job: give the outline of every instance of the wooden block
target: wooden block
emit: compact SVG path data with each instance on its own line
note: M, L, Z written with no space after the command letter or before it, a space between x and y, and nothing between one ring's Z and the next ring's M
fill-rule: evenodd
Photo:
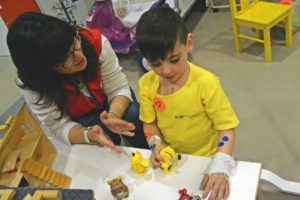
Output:
M41 192L40 193L38 189L32 196L32 200L44 200L43 196Z
M29 173L28 172L31 166L34 161L31 159L28 159L24 160L21 168L21 172Z
M37 177L39 168L39 164L35 161L33 161L31 166L29 168L28 173L36 177Z
M44 176L38 177L42 180L45 181L50 174L48 173L51 173L51 169L47 167L46 167L45 171Z
M39 163L37 161L36 164L34 167L35 167L34 171L34 175L35 177L39 177L42 171L43 167L44 166Z
M59 174L58 173L54 171L53 173L53 177L52 175L51 178L49 181L49 182L52 186L53 184L58 177L59 179Z
M59 183L57 185L58 188L66 188L66 186L64 186L68 184L67 183L68 179L64 176L61 176L59 180Z
M63 176L62 179L60 187L63 188L69 188L71 180L69 177L65 176Z
M49 169L48 167L44 166L43 166L38 176L39 179L43 179L43 176L44 178L46 174Z
M33 198L35 199L33 200L60 200L62 199L62 195L60 191L56 190L37 190L34 194Z
M58 173L58 177L54 180L53 185L54 186L59 188L61 186L59 185L61 181L63 178L61 175L61 174Z
M63 188L69 188L71 182L71 178L70 177L66 177L66 180L64 185Z
M49 200L61 200L62 198L62 193L60 191L56 190L49 190L47 191L43 191L43 198Z
M5 190L7 189L3 190L0 190L0 200L12 200L15 195L16 191L9 189Z
M15 169L17 161L19 155L19 151L16 150L12 152L8 154L8 155L5 161L1 170L2 173L5 173L10 171L14 169Z
M33 197L29 194L27 194L24 198L23 200L33 200Z
M42 180L46 182L48 183L49 183L49 182L54 175L54 171L51 169L49 169L47 176Z

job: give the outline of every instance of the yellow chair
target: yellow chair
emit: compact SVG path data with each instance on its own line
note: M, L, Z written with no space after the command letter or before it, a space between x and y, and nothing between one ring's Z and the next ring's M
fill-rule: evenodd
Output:
M287 46L292 46L292 30L291 5L282 5L278 3L265 2L257 0L255 0L251 3L247 0L240 0L240 10L237 10L237 5L236 0L229 0L230 4L234 35L235 41L236 51L240 53L241 49L240 39L242 38L251 40L262 43L264 44L265 54L265 61L272 61L271 42L270 33L270 29L276 25L277 25L285 29L285 37ZM241 34L239 30L240 26L244 26L256 29L256 37L249 36ZM264 38L260 37L262 32ZM284 26L279 22L284 22Z

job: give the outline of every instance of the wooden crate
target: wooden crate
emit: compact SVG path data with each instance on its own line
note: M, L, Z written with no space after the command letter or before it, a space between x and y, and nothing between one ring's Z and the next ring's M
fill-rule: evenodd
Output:
M21 167L25 159L32 159L50 168L54 162L57 154L56 150L37 122L24 104L14 119L12 118L8 119L6 125L2 125L0 128L4 129L4 135L0 141L0 186L18 187L23 176L29 184L29 187L43 187L47 184L42 181L36 181L36 179L21 172Z

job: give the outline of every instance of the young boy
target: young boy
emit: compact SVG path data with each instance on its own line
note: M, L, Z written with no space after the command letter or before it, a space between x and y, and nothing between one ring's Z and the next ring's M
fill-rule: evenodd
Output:
M210 199L227 199L229 192L229 177L234 167L234 161L232 156L235 138L235 128L239 122L223 90L218 78L213 74L187 61L188 57L188 53L191 53L193 46L193 36L187 30L182 19L175 11L170 8L160 8L149 10L143 14L138 23L136 31L137 43L140 50L149 63L153 70L145 74L139 81L140 109L140 118L144 123L144 129L150 132L149 145L156 145L151 158L152 166L159 167L162 160L159 154L164 145L169 145L174 148L177 152L202 156L214 156L208 170L208 174L203 178L200 189L204 189L203 197L206 198L211 191Z

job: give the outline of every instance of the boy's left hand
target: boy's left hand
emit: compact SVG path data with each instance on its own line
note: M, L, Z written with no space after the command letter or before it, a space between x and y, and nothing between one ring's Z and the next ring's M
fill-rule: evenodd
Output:
M204 190L202 198L205 199L208 195L210 192L210 196L208 200L225 200L228 198L229 194L229 183L228 178L222 175L220 175L214 174L209 176L208 174L205 174L202 180L200 188L202 190Z
M108 128L113 132L117 134L129 136L134 136L134 132L132 132L135 128L134 124L128 122L124 120L116 118L110 118L108 115L107 111L103 111L100 115L100 119L104 125Z

